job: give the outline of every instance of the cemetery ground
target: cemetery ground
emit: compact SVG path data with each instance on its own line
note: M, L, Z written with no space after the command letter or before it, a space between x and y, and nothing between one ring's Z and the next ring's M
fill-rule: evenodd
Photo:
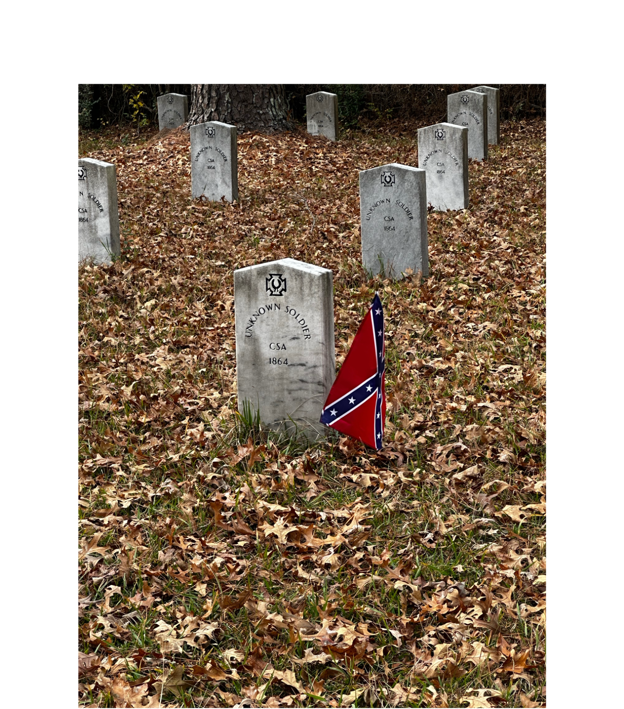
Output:
M108 266L79 268L79 542L79 700L81 706L380 706L537 707L545 704L545 122L502 122L501 142L484 162L470 161L470 210L428 214L430 278L368 279L361 266L358 171L393 162L417 166L417 123L396 121L367 124L334 142L299 131L270 136L246 132L238 137L239 201L214 203L191 199L189 134L183 128L136 137L131 129L111 128L80 134L80 154L116 164L121 231L121 259ZM252 417L237 414L233 282L234 269L288 256L333 270L337 370L377 290L385 307L388 413L384 447L379 453L343 436L307 446L263 430Z

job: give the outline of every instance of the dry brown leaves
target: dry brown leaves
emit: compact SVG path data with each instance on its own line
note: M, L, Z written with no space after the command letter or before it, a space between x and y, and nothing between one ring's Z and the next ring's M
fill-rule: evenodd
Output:
M389 162L417 165L416 126L398 122L353 133L335 144L300 132L270 136L246 133L238 139L240 203L209 203L190 200L189 138L182 129L135 144L97 149L88 156L117 164L123 259L111 267L80 269L80 626L79 689L82 706L544 706L545 601L544 362L545 124L538 121L504 124L502 141L487 162L470 164L471 209L465 212L429 213L431 277L423 282L415 276L398 283L366 280L360 265L358 171ZM287 256L331 268L334 274L337 358L340 365L375 289L381 293L387 320L388 442L379 455L346 438L307 451L242 431L236 417L233 269Z

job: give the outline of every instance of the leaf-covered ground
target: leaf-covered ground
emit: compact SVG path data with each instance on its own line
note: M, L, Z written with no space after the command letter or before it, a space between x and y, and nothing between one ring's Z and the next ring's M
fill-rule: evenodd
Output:
M189 134L183 130L137 137L118 128L80 135L80 154L116 164L123 258L111 266L80 268L79 698L81 706L381 706L536 707L545 705L545 127L544 121L503 123L501 145L491 147L488 161L470 163L470 210L428 215L431 276L394 282L366 278L360 263L358 171L391 162L417 166L417 124L397 121L349 132L336 144L300 131L269 136L247 133L238 138L239 203L207 203L191 199ZM333 270L337 359L339 366L376 290L383 297L386 319L387 444L379 454L344 437L309 447L275 437L237 415L233 294L233 269L289 256Z

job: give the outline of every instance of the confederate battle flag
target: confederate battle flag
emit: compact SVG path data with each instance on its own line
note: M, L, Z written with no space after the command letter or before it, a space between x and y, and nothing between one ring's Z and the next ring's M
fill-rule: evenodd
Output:
M376 293L371 306L357 332L349 352L330 391L321 415L321 422L376 449L380 449L382 446L386 407L384 371L385 367L384 325L383 308L379 297Z

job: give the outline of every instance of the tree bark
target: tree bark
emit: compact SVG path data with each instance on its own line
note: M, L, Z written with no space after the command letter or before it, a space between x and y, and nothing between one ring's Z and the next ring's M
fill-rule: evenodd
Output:
M290 129L292 126L287 114L288 109L284 85L191 85L191 105L187 124L187 128L193 125L210 121L218 121L236 126L238 133L252 130L267 133L271 133Z

